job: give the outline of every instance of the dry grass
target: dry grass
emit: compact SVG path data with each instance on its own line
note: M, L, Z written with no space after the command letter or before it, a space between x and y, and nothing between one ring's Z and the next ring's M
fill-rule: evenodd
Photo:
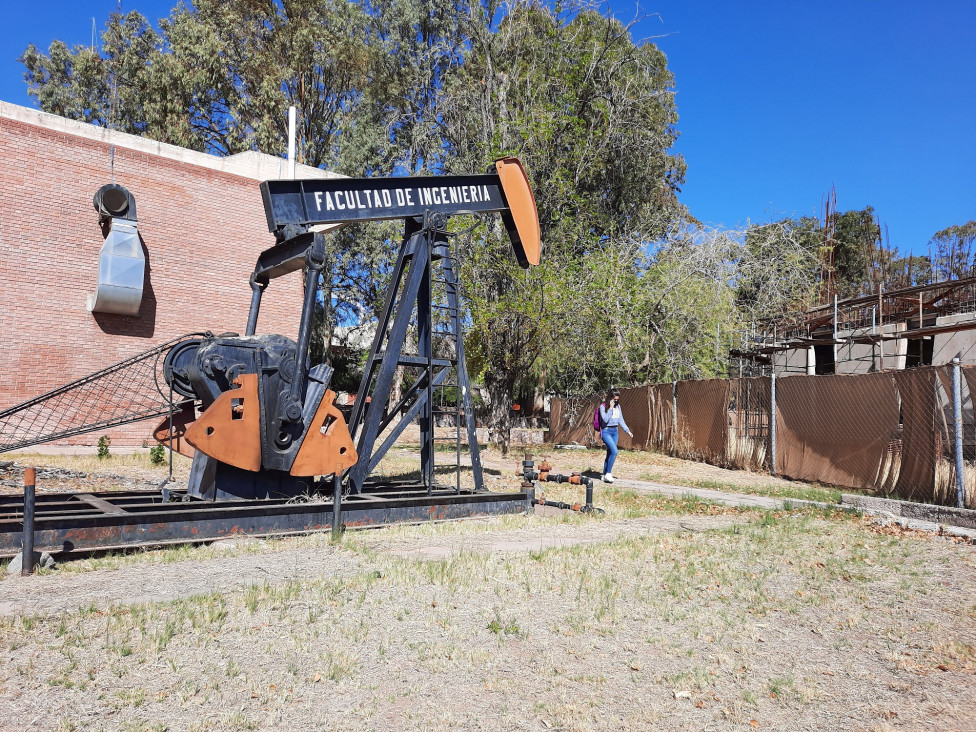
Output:
M596 499L607 515L518 516L347 533L337 545L324 535L240 543L236 548L190 547L96 558L68 564L51 576L4 579L1 607L21 596L19 610L0 618L0 715L40 729L111 730L369 729L432 730L861 729L976 728L976 715L965 699L976 690L976 548L838 512L742 510L688 498L665 498L601 483ZM733 473L649 453L629 453L618 461L620 477L659 473L658 480L696 485L713 480L729 489L751 480L753 490L779 490L798 485L748 473ZM599 468L602 450L550 454L558 472ZM497 483L511 489L520 455L504 459L488 450L485 457ZM30 611L33 586L58 595L65 610L46 614ZM390 454L384 468L393 475L416 470L416 456L408 451ZM582 487L546 483L552 500L579 501ZM116 583L115 602L93 599ZM132 602L151 593L169 600Z
M169 460L161 465L151 464L148 449L128 454L113 454L101 459L92 454L69 455L59 454L17 453L3 455L4 462L13 462L16 467L0 468L0 493L22 493L24 467L38 468L37 491L55 492L74 491L101 491L143 489L160 485L169 475ZM189 475L191 460L176 453L173 462L173 475L176 481L185 483Z
M726 453L729 457L730 467L742 470L752 470L757 471L762 469L766 459L767 449L767 439L754 439L746 435L738 435L734 428L730 428L728 433Z
M951 460L941 459L936 462L936 470L934 494L933 501L940 503L956 504L957 488L955 480L955 463ZM970 461L963 461L964 505L971 508L976 506L976 464Z
M100 458L93 454L61 454L15 453L5 457L23 465L40 465L67 469L89 473L100 473L116 471L130 474L134 471L149 471L163 476L168 473L168 452L166 462L162 465L153 465L150 460L148 448L136 452L125 454L117 454L110 452L106 458ZM189 474L190 459L178 454L174 454L174 473L185 478Z
M749 513L742 522L723 529L641 534L554 549L499 553L468 547L441 559L410 558L399 551L468 532L546 535L561 519L523 518L521 527L492 521L411 527L346 535L341 547L319 544L334 570L301 579L255 583L234 593L208 592L167 602L82 609L45 618L26 614L0 621L0 707L10 715L28 715L45 729L492 729L738 729L829 729L917 728L936 718L945 729L964 729L976 722L969 705L957 701L976 688L976 563L973 548L912 534L876 531L867 521L841 513ZM620 509L641 499L623 493L613 499ZM192 571L196 560L170 565L168 572ZM689 503L702 516L712 509Z

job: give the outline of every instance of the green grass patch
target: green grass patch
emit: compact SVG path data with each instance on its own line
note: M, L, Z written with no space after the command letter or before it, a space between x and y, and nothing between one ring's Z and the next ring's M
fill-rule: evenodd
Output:
M689 484L694 487L724 492L743 493L774 498L789 498L833 504L839 503L841 498L841 489L832 487L799 483L783 485L761 484L745 486L717 481L701 480L695 480Z

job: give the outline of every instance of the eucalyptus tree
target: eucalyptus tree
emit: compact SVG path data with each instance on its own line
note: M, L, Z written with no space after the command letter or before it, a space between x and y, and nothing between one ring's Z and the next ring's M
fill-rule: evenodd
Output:
M519 0L508 2L489 0L471 10L470 51L463 65L447 80L441 112L449 170L466 171L481 168L497 157L515 154L527 163L533 184L544 241L543 265L531 271L519 271L506 254L502 230L492 223L467 236L463 264L471 319L470 350L490 397L495 436L503 451L508 445L509 407L516 393L536 387L540 377L581 385L587 381L585 366L565 346L583 339L609 347L599 355L608 362L616 358L609 310L581 322L577 294L597 304L618 300L626 311L629 299L639 295L640 283L628 255L614 259L612 253L634 237L646 240L658 237L683 210L676 197L685 169L683 160L669 151L677 136L673 80L663 53L651 43L632 40L630 27L582 2L555 5ZM622 279L601 276L590 258L608 253L603 260L623 265Z
M930 240L929 244L935 246L934 263L935 275L941 280L968 277L973 275L976 258L974 258L973 246L976 241L976 219L961 225L956 225L948 227L935 233Z
M26 67L25 77L29 94L35 97L43 111L135 134L156 133L157 139L168 141L157 120L150 119L146 107L148 90L156 91L146 77L146 69L158 60L163 39L139 13L133 12L126 15L113 14L103 34L101 48L80 45L70 48L61 40L53 40L46 54L30 43L19 59Z
M46 56L31 44L22 55L29 90L44 110L208 152L225 155L250 150L278 153L284 148L288 125L283 111L292 103L302 110L298 139L299 161L315 166L336 164L342 131L361 97L371 68L370 50L365 41L366 16L360 5L342 0L259 1L249 0L197 0L189 7L179 3L168 18L160 19L158 34L137 11L110 16L99 50L79 45L71 50L56 40Z

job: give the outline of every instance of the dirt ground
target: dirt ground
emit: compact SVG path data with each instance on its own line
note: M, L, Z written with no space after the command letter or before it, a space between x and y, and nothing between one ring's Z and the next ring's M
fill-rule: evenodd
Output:
M820 489L646 454L624 453L615 470L627 487L599 485L596 497L606 516L536 515L349 532L335 545L324 535L271 540L250 540L75 560L42 575L0 578L0 729L83 730L339 730L591 730L976 730L976 546L835 511L772 511L657 496L642 480L788 495ZM149 487L166 475L140 460L76 463L64 458L37 484L60 490ZM490 486L511 487L520 456L486 454ZM550 455L559 471L599 470L599 452ZM0 490L16 491L19 465L0 465ZM553 485L549 494L562 501L579 489Z

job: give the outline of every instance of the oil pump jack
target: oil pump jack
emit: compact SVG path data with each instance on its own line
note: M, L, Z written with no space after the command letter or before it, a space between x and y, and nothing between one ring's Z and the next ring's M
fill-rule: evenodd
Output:
M176 343L165 357L164 376L173 391L187 400L176 419L166 418L154 433L158 440L193 458L187 493L190 498L213 500L280 498L309 493L322 476L328 476L348 494L361 494L380 461L409 424L419 422L422 486L429 495L435 490L435 389L453 389L458 451L463 423L476 492L484 489L471 392L464 356L457 264L448 244L447 220L451 215L500 213L519 264L524 268L539 264L541 244L538 217L528 177L518 158L503 158L482 175L352 179L274 180L260 184L269 228L277 242L260 255L250 280L252 295L245 333L193 338ZM386 219L404 219L404 234L348 425L329 387L333 371L328 364L309 365L308 353L315 297L327 258L327 236L316 227ZM305 269L305 294L297 342L280 335L256 334L263 293L273 279ZM394 380L406 372L413 378L393 404ZM416 326L417 353L406 353L405 345L412 321Z

